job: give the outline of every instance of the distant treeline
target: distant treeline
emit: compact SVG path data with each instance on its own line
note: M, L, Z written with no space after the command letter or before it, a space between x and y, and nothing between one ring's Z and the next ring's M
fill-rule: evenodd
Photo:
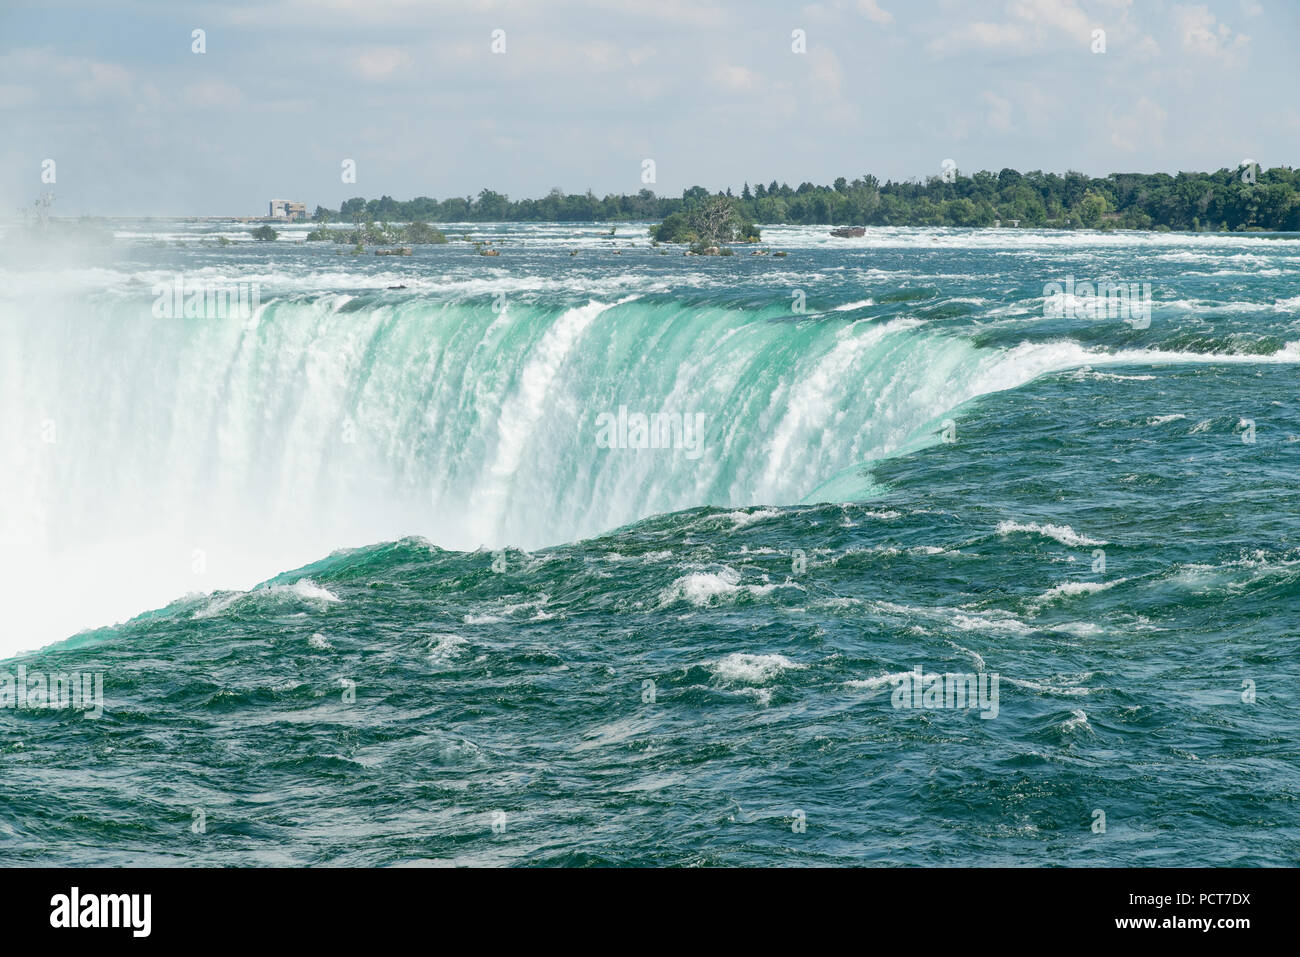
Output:
M566 194L556 188L541 199L512 200L487 188L474 197L440 200L424 197L402 202L389 197L348 199L337 212L317 206L315 220L351 222L587 222L660 221L676 213L687 213L719 195L733 199L739 219L760 223L908 226L1006 226L1017 220L1020 226L1194 230L1261 230L1300 231L1300 172L1287 167L1264 170L1243 167L1208 173L1119 173L1096 179L1083 174L1003 171L929 178L923 182L884 182L868 174L850 181L841 176L830 186L745 183L740 192L713 194L699 185L684 191L681 197L660 197L647 188L630 195Z

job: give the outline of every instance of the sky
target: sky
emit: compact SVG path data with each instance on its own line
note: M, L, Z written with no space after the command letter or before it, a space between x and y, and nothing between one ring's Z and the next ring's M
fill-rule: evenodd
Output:
M487 187L515 198L542 196L550 190L677 195L691 185L739 190L743 182L826 183L867 173L896 180L938 175L948 159L963 173L1007 168L1090 173L1213 170L1253 160L1265 167L1295 165L1300 149L1300 4L1292 0L965 0L820 0L814 3L720 0L270 0L261 2L0 0L0 215L7 216L50 189L59 215L264 215L272 197L335 208L347 197L467 196ZM355 182L344 182L346 161L355 166Z

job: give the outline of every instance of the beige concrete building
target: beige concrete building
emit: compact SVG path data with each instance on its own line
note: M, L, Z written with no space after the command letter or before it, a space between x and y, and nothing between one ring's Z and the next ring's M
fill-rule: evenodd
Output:
M304 220L308 217L305 203L277 199L270 200L269 218L279 220L291 221Z

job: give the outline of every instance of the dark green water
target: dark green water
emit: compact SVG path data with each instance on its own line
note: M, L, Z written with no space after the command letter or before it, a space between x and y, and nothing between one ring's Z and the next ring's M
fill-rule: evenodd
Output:
M10 463L5 494L32 520L5 548L13 652L47 641L49 621L120 614L112 597L162 609L9 660L3 668L103 673L103 716L28 707L0 709L0 843L12 864L970 865L1294 865L1299 856L1300 603L1300 245L1255 237L1096 236L936 230L881 232L855 246L800 228L766 234L790 256L699 260L585 239L576 258L558 227L503 227L503 254L488 267L465 246L425 250L407 262L340 259L331 250L173 245L130 239L113 268L58 276L67 289L36 325L21 286L0 300L6 350L5 437L30 453ZM256 322L157 320L149 287L170 273L260 279L264 310ZM1153 283L1150 322L1044 316L1044 285L1067 277ZM596 417L620 407L705 414L701 449L603 448ZM925 674L998 676L997 709L895 707L900 678L919 666ZM56 453L37 447L27 426L48 416L60 423Z

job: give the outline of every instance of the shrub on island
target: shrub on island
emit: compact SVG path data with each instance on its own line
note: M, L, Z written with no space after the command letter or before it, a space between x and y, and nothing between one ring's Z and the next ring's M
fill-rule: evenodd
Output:
M376 224L372 222L357 223L352 229L333 229L322 225L308 233L306 240L310 242L322 241L363 246L386 246L402 244L444 244L449 241L442 231L424 222L417 221L404 225Z

